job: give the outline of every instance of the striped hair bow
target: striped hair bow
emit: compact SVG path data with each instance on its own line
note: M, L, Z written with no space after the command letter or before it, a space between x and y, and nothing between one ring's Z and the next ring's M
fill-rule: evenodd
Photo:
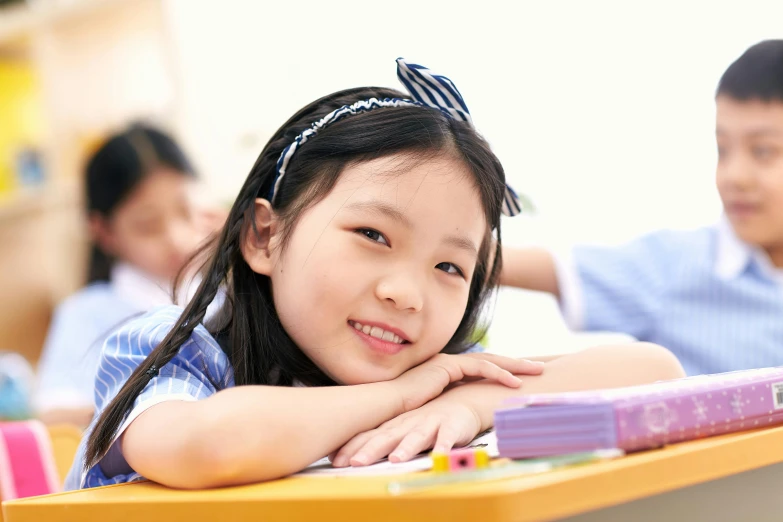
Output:
M407 62L402 58L397 58L397 76L413 99L389 98L383 99L371 98L340 107L317 121L295 138L282 152L276 164L276 178L267 200L273 201L288 166L297 149L324 128L348 116L384 107L419 106L437 109L450 118L473 125L471 117L463 98L454 84L449 78L434 73L426 67ZM529 205L507 184L501 213L507 216L519 215Z

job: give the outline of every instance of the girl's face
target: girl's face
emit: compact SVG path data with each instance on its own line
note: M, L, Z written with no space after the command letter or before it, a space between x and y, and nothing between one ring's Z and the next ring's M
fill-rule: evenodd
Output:
M393 379L441 351L452 337L464 314L479 250L488 228L481 202L470 173L460 161L445 156L415 163L402 156L392 156L346 167L330 194L302 214L283 253L271 242L271 278L275 307L286 331L308 357L339 384L359 384Z
M182 173L165 168L159 168L150 173L136 186L131 195L116 208L108 220L102 220L96 234L103 249L115 257L139 268L149 274L161 279L172 280L203 237L198 231L193 201L194 181Z

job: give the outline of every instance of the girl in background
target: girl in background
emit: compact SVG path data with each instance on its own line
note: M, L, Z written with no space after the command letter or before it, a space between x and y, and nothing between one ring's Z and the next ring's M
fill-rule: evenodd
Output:
M505 397L515 394L629 385L682 376L680 365L665 349L651 345L600 348L560 358L546 364L471 352L468 340L500 271L500 215L518 213L519 207L497 158L473 127L464 102L449 79L399 59L397 72L411 96L386 88L354 88L325 96L300 110L274 134L250 172L206 264L200 287L184 310L176 306L161 307L125 325L107 338L96 380L97 414L82 442L66 483L66 490L148 479L173 487L202 489L285 477L330 454L334 466L367 465L385 456L401 462L433 446L442 451L467 443L492 424L493 411ZM225 302L212 319L204 322L206 310L220 290L225 289Z
M171 290L174 277L209 232L194 204L195 175L189 160L173 139L155 128L136 125L110 138L89 160L86 171L86 207L92 244L87 286L61 303L55 310L38 369L38 386L35 403L39 416L46 422L68 422L86 426L94 413L94 382L101 348L106 335L124 321L155 306L172 303Z

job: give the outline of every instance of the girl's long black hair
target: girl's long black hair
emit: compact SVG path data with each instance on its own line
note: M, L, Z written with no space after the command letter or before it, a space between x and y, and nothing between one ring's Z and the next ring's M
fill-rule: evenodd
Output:
M282 326L276 313L268 277L253 272L244 260L240 248L244 233L255 233L255 198L267 198L275 178L276 163L282 151L301 132L334 109L364 99L405 97L399 91L382 88L355 88L328 95L304 107L275 132L252 168L230 212L222 232L205 250L209 257L202 269L203 278L198 290L166 337L135 370L114 399L106 406L88 440L85 466L91 465L104 455L135 400L151 379L147 372L154 366L159 369L170 361L204 318L208 306L223 287L226 297L223 307L206 327L220 340L233 369L235 385L291 385L295 379L309 385L335 385L295 344ZM496 283L501 264L500 244L500 217L505 185L505 175L500 163L487 144L469 124L450 119L437 110L419 107L395 107L378 109L346 118L324 129L299 149L289 165L274 201L274 210L280 222L283 248L301 212L328 194L346 165L395 154L409 155L412 160L449 154L463 161L473 175L490 228L482 245L462 320L444 352L459 353L465 349L467 339L475 328L485 299Z

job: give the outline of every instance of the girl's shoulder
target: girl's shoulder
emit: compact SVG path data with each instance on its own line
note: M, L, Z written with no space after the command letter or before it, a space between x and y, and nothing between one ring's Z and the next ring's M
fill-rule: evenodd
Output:
M115 339L111 344L116 348L124 344L129 352L135 352L141 355L146 355L154 349L163 340L179 319L184 310L181 306L173 305L164 305L156 307L145 313L138 315L118 328L112 335ZM215 339L202 324L198 324L193 331L189 339L184 342L180 351L187 351L190 346L202 351L213 352L217 351L222 353L220 346Z
M131 374L164 339L174 326L184 311L181 307L174 305L167 305L158 307L129 321L109 335L103 346L95 384L96 404L99 410L112 399ZM154 389L160 387L155 383L168 379L189 381L193 383L205 383L215 390L233 386L233 372L228 358L218 343L202 324L198 324L188 339L184 341L175 354L163 367L158 369L160 375L151 381Z
M153 374L143 389L137 396L115 435L114 440L121 436L127 426L148 408L167 400L190 401L202 400L221 390L234 385L232 368L226 355L204 326L199 324L177 350L175 354ZM103 411L117 395L136 369L162 341L178 321L183 311L179 306L168 305L155 308L127 322L109 335L104 343L95 382L95 394L96 414L88 431L92 430ZM66 483L66 489L100 486L138 480L143 477L129 468L116 444L104 460L85 471L80 464L84 462L84 439Z

